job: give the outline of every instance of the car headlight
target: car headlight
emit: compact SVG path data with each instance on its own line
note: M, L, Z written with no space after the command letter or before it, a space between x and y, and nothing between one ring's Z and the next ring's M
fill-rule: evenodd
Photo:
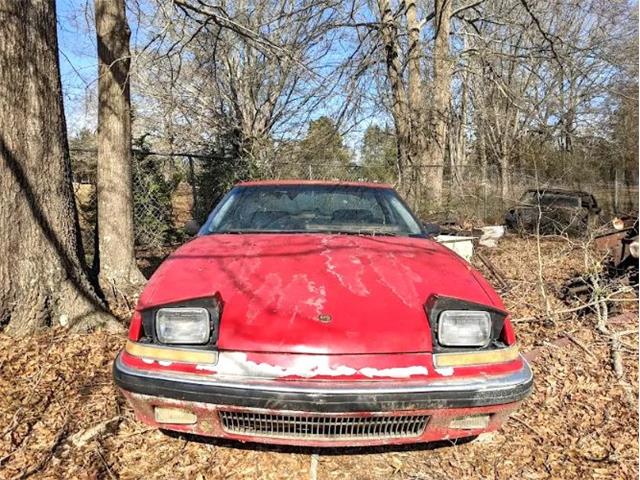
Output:
M210 317L209 312L206 308L196 307L176 307L174 308L161 308L157 310L155 318L155 325L156 335L159 342L167 344L205 344L209 342L211 332Z
M483 347L489 344L491 340L492 325L491 314L486 311L460 310L445 310L440 313L438 319L438 340L440 345L448 347Z

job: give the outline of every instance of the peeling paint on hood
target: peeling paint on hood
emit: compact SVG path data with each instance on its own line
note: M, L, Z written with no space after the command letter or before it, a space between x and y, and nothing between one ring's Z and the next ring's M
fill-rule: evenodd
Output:
M423 305L431 294L437 294L461 298L474 302L494 305L497 298L471 267L445 248L430 240L418 238L312 234L244 234L240 235L214 235L198 237L177 250L158 270L150 280L140 300L139 308L220 294L223 306L218 345L222 350L268 352L343 354L417 352L431 352L431 335Z

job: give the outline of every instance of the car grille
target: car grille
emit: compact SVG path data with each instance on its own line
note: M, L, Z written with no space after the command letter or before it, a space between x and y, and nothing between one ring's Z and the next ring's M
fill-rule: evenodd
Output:
M321 440L335 440L357 438L384 438L415 437L420 435L424 430L428 419L426 415L368 416L352 416L346 417L299 414L287 415L245 412L219 411L220 417L224 430L230 433L257 436L288 438L297 438Z

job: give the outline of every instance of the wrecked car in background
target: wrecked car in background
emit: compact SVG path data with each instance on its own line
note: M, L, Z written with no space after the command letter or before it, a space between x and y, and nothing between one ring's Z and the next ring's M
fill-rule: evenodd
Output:
M570 278L560 289L560 297L570 306L590 305L596 291L601 291L607 287L618 286L616 287L627 286L634 288L637 295L639 286L639 224L638 217L628 217L624 219L616 217L613 221L613 229L596 237L594 241L594 246L603 256L600 271L586 274L578 274ZM595 309L595 307L584 307L580 312L585 313ZM616 305L608 301L609 310L614 310Z
M603 263L609 278L617 278L623 283L638 288L639 227L639 221L637 216L635 219L629 218L625 225L625 221L619 218L614 219L614 226L618 232L601 235L595 238L595 245L602 250L606 249L609 254L608 260Z
M114 362L114 379L142 422L161 428L246 441L321 446L346 446L420 442L473 436L497 429L532 389L532 371L519 352L510 319L498 295L476 270L454 253L430 239L420 223L390 186L380 184L282 181L243 183L233 188L211 214L195 238L173 253L150 278L134 313L126 346Z
M509 209L505 215L505 223L509 229L524 232L537 233L539 224L539 234L582 234L595 224L601 211L594 196L586 192L582 191L555 189L529 189L520 198L517 205Z

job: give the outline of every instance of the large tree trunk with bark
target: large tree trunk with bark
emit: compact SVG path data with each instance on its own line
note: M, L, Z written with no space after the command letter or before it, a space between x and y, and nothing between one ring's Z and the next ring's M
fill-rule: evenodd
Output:
M389 84L391 90L392 110L396 135L398 188L405 195L410 185L406 173L407 166L410 160L410 121L408 114L407 98L402 77L402 65L399 53L399 47L397 25L389 0L377 0L381 25L380 31L385 50L385 61Z
M129 42L130 32L127 24L124 0L95 0L95 10L99 68L98 143L97 193L98 263L100 284L110 304L127 303L127 299L137 293L144 280L135 262L133 215L130 85L129 78L130 61Z
M446 144L451 96L451 82L453 71L453 63L451 58L449 41L452 6L452 0L435 0L435 24L436 32L434 50L434 76L432 86L432 105L429 115L429 128L430 136L425 156L430 166L424 169L424 182L427 195L432 206L437 207L441 204L443 188L443 168L446 149Z
M0 12L0 222L0 248L3 253L0 258L0 328L12 335L23 335L50 324L59 323L81 328L104 324L115 325L112 317L105 313L88 277L81 249L78 219L74 200L59 71L55 5L54 0L3 0Z
M406 15L408 35L407 60L408 79L407 80L409 104L409 115L411 138L410 152L409 157L411 165L411 189L408 193L413 206L417 211L421 210L423 201L421 175L427 143L428 132L426 126L426 102L420 60L423 54L423 46L420 40L421 23L417 17L417 6L415 1L411 0L406 3Z

